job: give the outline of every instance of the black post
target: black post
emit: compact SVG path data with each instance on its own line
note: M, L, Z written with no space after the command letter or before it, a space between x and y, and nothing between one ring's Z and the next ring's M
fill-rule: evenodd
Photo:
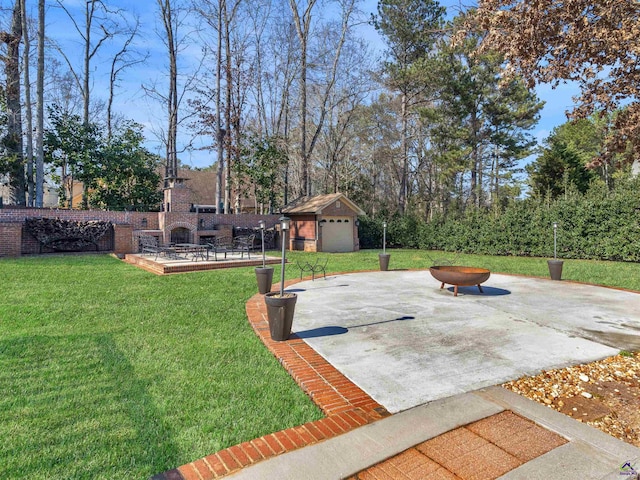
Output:
M282 257L280 291L281 298L284 294L285 271L286 255L286 249L285 251L286 244L287 232L289 228L290 219L284 216L280 218L281 225L282 239L281 238L282 246Z

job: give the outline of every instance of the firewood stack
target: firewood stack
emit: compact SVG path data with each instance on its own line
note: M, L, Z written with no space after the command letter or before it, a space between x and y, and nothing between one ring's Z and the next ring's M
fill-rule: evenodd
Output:
M98 251L98 240L108 232L112 227L112 223L108 221L88 221L84 222L63 220L56 218L27 218L25 221L25 230L40 242L41 247L47 247L55 250L68 251L81 251L90 246L94 246Z

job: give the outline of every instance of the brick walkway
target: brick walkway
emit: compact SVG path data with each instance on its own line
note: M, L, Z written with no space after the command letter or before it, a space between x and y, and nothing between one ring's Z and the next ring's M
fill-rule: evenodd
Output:
M565 439L508 410L463 427L453 430L417 445L392 458L350 477L350 480L406 480L410 479L431 480L441 479L482 480L494 479L543 454L566 443Z
M286 342L274 342L270 337L263 296L257 293L246 304L247 317L255 332L300 386L327 416L323 419L261 437L217 452L172 470L154 476L151 480L211 480L219 478L260 461L331 438L390 415L384 408L325 360L302 340L294 336ZM379 480L398 479L460 479L464 480L493 479L565 443L563 438L509 411L504 412L456 429L415 446L392 458L358 473L350 480L371 479Z

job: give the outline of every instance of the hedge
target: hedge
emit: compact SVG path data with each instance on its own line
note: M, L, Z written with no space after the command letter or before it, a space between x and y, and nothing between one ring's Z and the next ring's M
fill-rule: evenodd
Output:
M557 221L557 245L558 257L569 259L590 259L640 262L640 179L622 180L611 192L595 186L585 194L573 193L555 200L540 198L529 198L515 201L499 214L490 210L476 209L470 210L461 218L448 217L435 219L428 222L410 215L387 218L387 248L414 248L478 254L553 257L553 223ZM361 248L382 248L382 220L361 216L359 231Z

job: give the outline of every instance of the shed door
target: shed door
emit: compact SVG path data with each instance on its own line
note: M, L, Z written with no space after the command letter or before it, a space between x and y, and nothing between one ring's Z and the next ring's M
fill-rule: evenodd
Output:
M353 219L349 217L339 217L325 217L326 221L322 223L322 250L325 252L350 252L354 251L353 240Z

